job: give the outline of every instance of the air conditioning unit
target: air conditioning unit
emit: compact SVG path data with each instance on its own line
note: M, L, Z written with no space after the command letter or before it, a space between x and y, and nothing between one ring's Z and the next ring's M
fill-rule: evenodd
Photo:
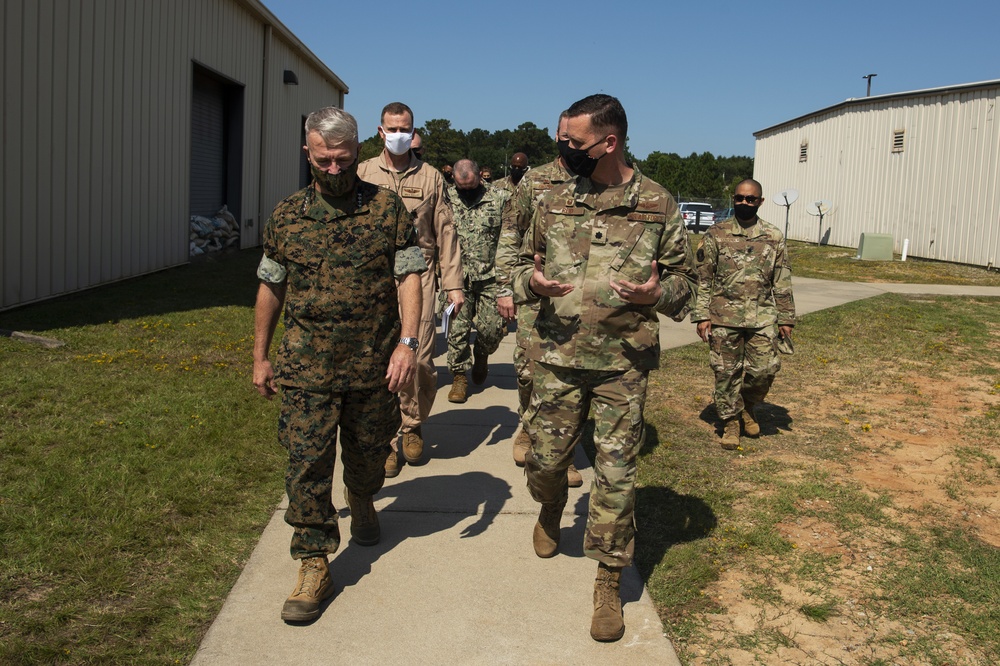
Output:
M860 239L855 259L859 260L880 261L893 261L893 237L889 234L882 234L862 233Z

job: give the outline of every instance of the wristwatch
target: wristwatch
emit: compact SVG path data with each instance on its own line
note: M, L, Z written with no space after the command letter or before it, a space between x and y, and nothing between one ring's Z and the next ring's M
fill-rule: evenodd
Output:
M403 337L399 339L398 344L407 346L408 347L415 352L418 350L419 344L418 339L414 337Z

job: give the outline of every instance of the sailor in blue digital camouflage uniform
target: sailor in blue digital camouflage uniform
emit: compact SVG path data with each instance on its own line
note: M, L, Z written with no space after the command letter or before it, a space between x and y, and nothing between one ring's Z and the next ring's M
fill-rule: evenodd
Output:
M340 539L337 510L330 499L339 426L347 501L351 515L351 536L358 545L375 545L381 536L372 497L383 485L390 440L401 423L397 391L413 379L416 338L421 309L420 274L427 270L410 213L395 193L357 179L358 134L356 120L340 108L328 107L312 113L305 122L306 147L314 183L279 203L265 227L256 307L253 384L268 400L281 389L278 439L288 453L286 489L290 501L284 518L294 529L290 556L301 561L298 581L280 614L286 622L309 622L319 615L322 602L335 593L326 557L338 550ZM274 367L269 360L270 344L283 309L286 324Z

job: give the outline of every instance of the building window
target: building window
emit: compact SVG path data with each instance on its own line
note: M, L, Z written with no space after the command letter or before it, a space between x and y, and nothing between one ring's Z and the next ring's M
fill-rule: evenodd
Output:
M905 130L895 130L893 134L892 151L894 153L900 153L904 151L904 142Z
M808 143L804 141L800 146L799 158L799 162L807 162L807 155Z

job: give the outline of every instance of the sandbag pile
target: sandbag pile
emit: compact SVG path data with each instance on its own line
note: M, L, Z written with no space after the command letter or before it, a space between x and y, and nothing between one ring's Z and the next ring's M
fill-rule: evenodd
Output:
M228 211L227 206L223 206L213 217L209 218L193 214L190 218L190 256L196 256L207 253L220 251L234 246L238 247L239 235L239 226L233 215Z

